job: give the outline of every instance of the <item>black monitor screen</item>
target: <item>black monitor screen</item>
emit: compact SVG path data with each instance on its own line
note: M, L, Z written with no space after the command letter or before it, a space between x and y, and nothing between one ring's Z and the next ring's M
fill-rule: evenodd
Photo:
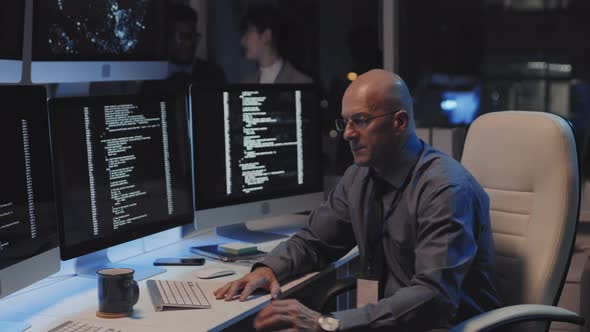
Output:
M22 60L23 35L24 21L24 13L25 1L21 0L3 0L1 5L2 9L0 11L0 20L2 28L0 30L0 59Z
M231 85L219 88L191 87L192 128L195 163L195 192L196 210L322 191L322 176L320 134L320 117L319 100L313 86L307 85Z
M52 144L55 159L56 188L62 260L75 257L193 221L192 171L188 133L187 114L183 104L168 96L137 96L133 95L52 99L49 103Z
M0 98L4 106L0 106L0 144L2 152L2 171L0 175L2 187L0 191L0 270L51 249L57 247L57 229L53 185L53 181L45 88L38 86L0 86Z
M91 1L69 0L34 0L34 11L33 60L75 60L79 61L92 60L161 60L166 58L166 46L165 5L166 1L158 0L95 0Z

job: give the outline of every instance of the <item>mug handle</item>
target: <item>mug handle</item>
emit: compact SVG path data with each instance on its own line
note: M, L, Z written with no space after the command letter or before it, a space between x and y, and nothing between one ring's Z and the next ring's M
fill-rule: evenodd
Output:
M132 305L134 305L138 302L139 296L139 287L136 281L132 279L130 280L128 280L126 284L126 288L131 287L133 287L133 296Z
M134 305L138 302L139 296L139 288L138 283L134 280L132 280L133 290L133 305Z

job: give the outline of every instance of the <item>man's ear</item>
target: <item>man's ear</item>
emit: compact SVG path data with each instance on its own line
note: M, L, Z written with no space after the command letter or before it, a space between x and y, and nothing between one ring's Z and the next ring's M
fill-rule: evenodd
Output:
M264 44L270 44L272 41L272 31L269 29L265 29L262 34L262 37Z
M407 111L402 109L394 114L393 123L393 128L394 132L398 133L402 133L406 131L406 130L409 126L409 115Z

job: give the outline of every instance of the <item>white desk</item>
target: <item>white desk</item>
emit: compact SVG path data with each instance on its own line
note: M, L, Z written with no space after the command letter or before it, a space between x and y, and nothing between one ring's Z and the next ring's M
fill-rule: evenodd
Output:
M78 320L121 329L125 332L144 331L168 331L172 332L219 331L261 310L270 300L269 295L259 295L244 302L216 300L211 293L218 287L249 272L251 264L241 263L226 263L208 260L204 267L211 267L215 265L230 265L238 274L209 280L196 279L195 272L199 267L169 266L164 273L151 278L158 279L196 280L207 295L212 307L211 309L186 309L155 312L149 296L145 280L139 282L140 292L139 302L134 306L134 313L131 317L115 319L104 319L96 317L97 301L97 293L96 280L77 276L56 278L54 283L14 296L0 300L0 320L13 320L26 321L33 326L27 332L47 331L67 320ZM211 232L194 238L189 238L165 247L125 260L119 263L151 265L154 259L161 257L191 256L189 246L217 243L220 241ZM312 273L282 286L283 292L302 287L317 278L318 273ZM333 269L343 265L357 254L354 250L346 256L334 264ZM267 251L277 245L280 240L258 245L262 250Z

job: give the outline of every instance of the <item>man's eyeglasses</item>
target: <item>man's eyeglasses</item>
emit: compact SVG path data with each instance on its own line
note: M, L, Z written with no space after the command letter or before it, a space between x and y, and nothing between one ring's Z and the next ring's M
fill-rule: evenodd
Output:
M370 117L365 117L361 116L357 117L353 117L347 120L345 119L336 119L335 124L336 130L340 132L344 132L348 124L351 123L357 129L366 127L371 120L388 115L395 114L398 110Z
M199 32L195 32L177 31L174 36L177 43L188 42L197 42L201 39L201 35Z

